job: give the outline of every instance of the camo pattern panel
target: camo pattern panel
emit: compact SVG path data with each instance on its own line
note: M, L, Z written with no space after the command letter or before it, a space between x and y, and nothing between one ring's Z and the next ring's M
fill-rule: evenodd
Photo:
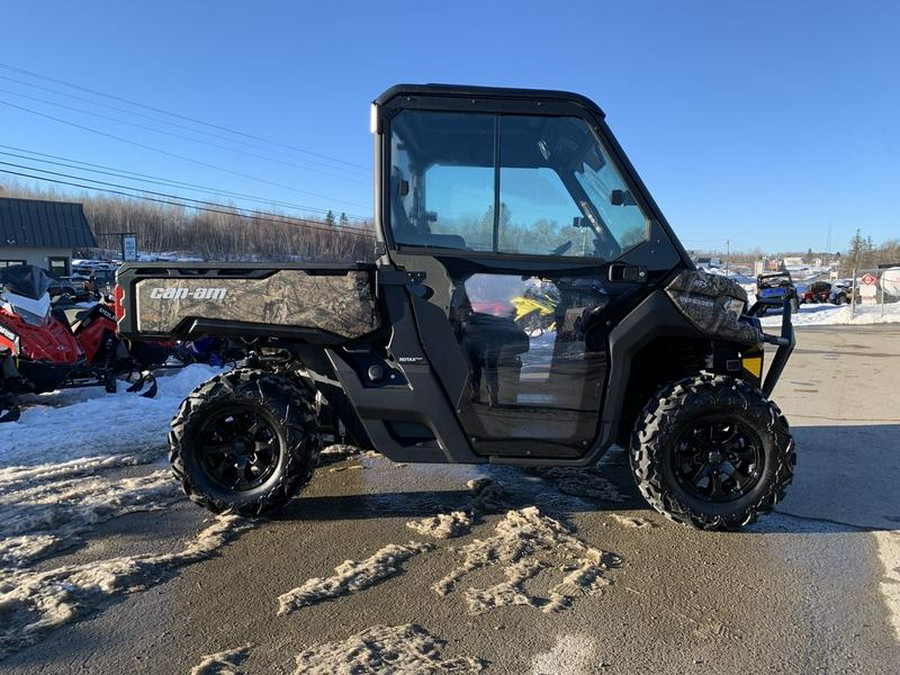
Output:
M137 328L140 333L172 334L184 318L247 322L264 325L298 327L324 330L348 338L356 338L379 327L380 323L368 271L355 271L334 275L312 275L302 270L282 270L265 279L207 277L201 278L170 277L139 280L136 285Z
M747 345L760 343L762 339L761 331L752 325L739 321L738 313L730 308L736 308L740 313L746 309L747 299L746 291L734 281L723 276L711 274L700 270L685 270L668 285L666 292L683 314L699 329L708 335L736 341Z

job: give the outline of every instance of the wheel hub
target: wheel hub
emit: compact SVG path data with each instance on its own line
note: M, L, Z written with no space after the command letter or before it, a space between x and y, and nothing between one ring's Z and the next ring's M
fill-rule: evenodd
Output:
M206 421L198 436L204 440L200 449L201 465L208 478L221 487L231 491L242 492L259 487L275 472L279 457L279 439L273 424L263 413L240 406L235 406L223 410Z
M697 421L679 436L672 457L671 469L680 487L691 496L704 501L717 502L728 502L741 498L756 486L762 475L764 453L758 434L742 422L717 416Z

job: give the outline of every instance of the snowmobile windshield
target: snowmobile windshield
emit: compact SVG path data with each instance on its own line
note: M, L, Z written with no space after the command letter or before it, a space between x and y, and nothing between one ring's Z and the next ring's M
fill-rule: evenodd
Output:
M50 315L51 305L50 295L46 292L40 299L33 299L5 290L2 295L2 307L7 311L20 317L25 323L35 326L41 326L46 324Z
M10 293L35 300L39 300L53 284L53 279L41 268L31 265L16 265L0 270L0 285L5 294Z

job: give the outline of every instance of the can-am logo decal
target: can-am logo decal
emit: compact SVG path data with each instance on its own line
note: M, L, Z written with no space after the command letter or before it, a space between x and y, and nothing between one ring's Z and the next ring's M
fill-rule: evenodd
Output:
M170 300L187 299L200 300L223 301L227 294L227 288L207 288L203 287L194 289L190 289L182 287L155 287L150 290L150 299L157 299Z

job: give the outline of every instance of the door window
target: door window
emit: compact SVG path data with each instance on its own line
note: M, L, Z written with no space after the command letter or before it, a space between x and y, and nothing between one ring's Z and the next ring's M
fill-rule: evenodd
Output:
M391 121L390 226L395 244L412 247L448 248L522 255L584 257L608 260L647 240L649 220L593 130L585 120L575 117L476 114L404 110Z

